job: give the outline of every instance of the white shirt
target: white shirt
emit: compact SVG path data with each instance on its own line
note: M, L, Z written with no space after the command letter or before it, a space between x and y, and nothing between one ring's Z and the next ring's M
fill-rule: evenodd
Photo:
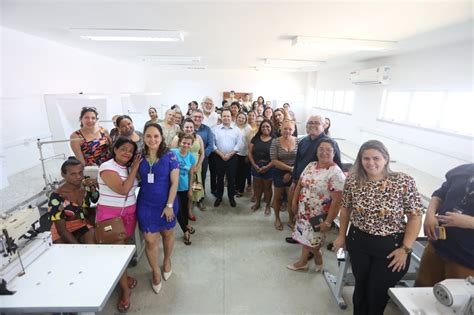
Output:
M241 140L239 149L237 153L238 155L243 156L247 156L248 154L248 143L250 136L248 136L252 133L252 129L247 123L245 127L241 129L237 127L241 132Z
M233 151L238 152L241 145L241 138L242 138L240 129L237 127L231 127L233 126L225 127L222 123L221 125L215 126L212 130L215 136L215 149L217 149L224 154L227 154Z
M205 115L207 114L203 114L203 119L202 123L208 126L212 129L213 127L217 126L218 122L218 118L219 118L218 114L215 112L210 112L212 113L208 116Z
M123 181L127 179L129 173L127 167L119 165L114 159L110 159L99 166L99 175L98 179L100 198L99 196L98 204L106 206L117 207L127 207L135 204L136 200L135 191L138 186L138 182L135 177L133 185L128 194L128 197L124 206L124 201L127 196L119 194L115 192L106 185L101 176L103 171L112 171L117 173Z

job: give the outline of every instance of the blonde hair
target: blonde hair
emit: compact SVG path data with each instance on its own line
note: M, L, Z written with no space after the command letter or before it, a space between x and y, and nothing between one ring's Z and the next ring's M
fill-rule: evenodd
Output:
M390 156L387 148L381 141L377 140L369 140L362 144L359 150L355 161L353 166L350 171L351 177L354 177L360 187L368 181L368 177L362 163L362 156L365 151L371 149L376 150L381 153L384 158L387 162L385 166L383 171L385 177L395 174L389 167L390 160Z

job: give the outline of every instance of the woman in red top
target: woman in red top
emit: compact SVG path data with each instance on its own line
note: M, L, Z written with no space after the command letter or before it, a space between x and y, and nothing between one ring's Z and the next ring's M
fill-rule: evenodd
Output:
M110 159L110 147L111 141L108 132L105 128L98 126L97 122L98 118L98 111L93 107L83 107L80 116L81 128L71 134L70 138L71 140L71 148L78 160L85 166L90 166L95 165L99 166L104 162Z

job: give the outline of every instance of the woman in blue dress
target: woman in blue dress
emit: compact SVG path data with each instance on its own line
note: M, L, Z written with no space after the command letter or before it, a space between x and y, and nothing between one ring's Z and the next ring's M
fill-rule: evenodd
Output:
M145 245L145 250L152 272L152 288L157 295L161 289L161 271L158 263L159 249L159 240L161 235L163 241L163 249L164 253L163 264L163 276L164 280L168 280L172 273L171 264L171 258L174 242L174 234L173 229L176 224L176 217L178 210L178 203L176 197L179 178L179 164L175 154L168 149L163 139L162 128L157 124L151 123L145 126L144 133L144 158L140 164L138 172L141 179L141 186L138 197L137 204L137 217L140 229L144 233Z

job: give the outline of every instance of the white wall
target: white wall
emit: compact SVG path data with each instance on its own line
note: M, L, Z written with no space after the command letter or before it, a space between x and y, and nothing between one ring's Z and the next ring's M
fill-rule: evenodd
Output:
M444 177L446 171L460 164L468 163L465 159L474 161L474 145L473 138L463 137L432 131L389 123L377 120L384 89L392 90L397 89L422 90L472 90L473 80L472 42L463 42L455 44L424 50L372 61L318 72L316 88L322 90L355 90L355 102L353 114L349 115L317 109L312 111L319 111L332 119L332 135L338 137L345 138L358 144L370 139L378 139L382 141L388 146L393 158L427 173L440 178ZM383 65L392 65L392 83L387 86L376 85L358 86L352 85L348 79L350 71L360 68L368 68ZM464 157L459 159L439 154L432 151L446 152L454 156ZM428 148L428 151L420 148L406 144L411 143Z
M1 62L2 74L1 97L1 132L0 137L2 145L0 153L2 165L0 169L3 187L6 183L6 177L37 164L39 156L35 143L36 138L51 135L43 98L44 94L80 93L78 92L116 94L123 92L143 91L144 85L143 68L127 64L30 35L7 28L0 27L2 45L1 50L2 55ZM25 139L31 140L28 144L24 145ZM120 109L123 104L116 104Z
M219 70L210 69L202 70L182 70L178 71L162 70L156 68L150 70L148 74L147 86L147 90L152 91L161 91L162 93L158 105L168 108L174 104L178 104L183 111L191 100L195 100L200 103L203 97L207 95L212 97L216 105L220 107L222 99L222 92L233 90L237 92L252 92L254 96L254 100L261 95L267 100L275 101L277 106L281 106L285 102L291 103L295 111L302 113L303 111L306 89L306 73L286 72L271 71L265 70L260 71L250 70L237 70L233 69ZM298 121L304 117L297 117Z

